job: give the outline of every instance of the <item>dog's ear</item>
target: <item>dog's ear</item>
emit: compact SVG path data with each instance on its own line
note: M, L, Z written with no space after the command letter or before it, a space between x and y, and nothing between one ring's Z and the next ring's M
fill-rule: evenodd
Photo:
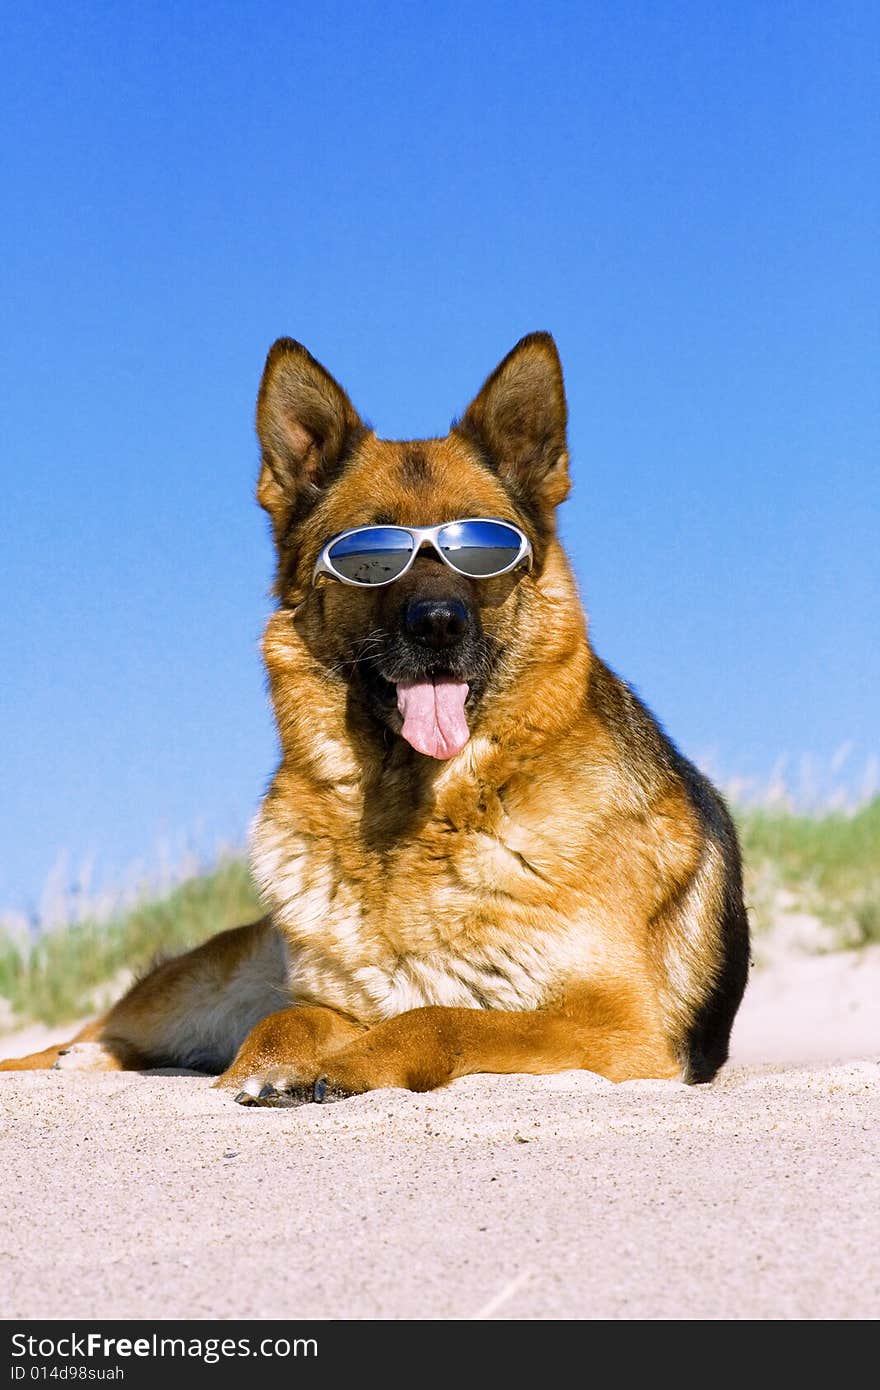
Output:
M475 443L502 479L549 523L554 508L567 497L570 488L566 437L567 411L561 363L552 335L540 332L523 337L492 373L455 428L458 433Z
M322 487L332 480L346 454L365 428L344 390L301 344L290 338L277 339L267 357L257 400L257 431L262 453L262 463L256 498L269 514L277 541L284 534L294 514L316 500Z

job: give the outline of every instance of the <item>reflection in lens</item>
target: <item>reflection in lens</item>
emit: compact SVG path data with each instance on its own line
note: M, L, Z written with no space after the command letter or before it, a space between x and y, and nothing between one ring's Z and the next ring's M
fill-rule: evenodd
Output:
M367 585L384 583L399 577L405 568L413 549L412 538L407 531L390 527L368 527L341 538L330 547L328 557L334 569L344 578Z
M486 577L497 574L513 565L520 553L521 541L519 534L511 527L501 522L489 520L453 522L443 528L439 537L439 545L444 555L457 570L472 577Z

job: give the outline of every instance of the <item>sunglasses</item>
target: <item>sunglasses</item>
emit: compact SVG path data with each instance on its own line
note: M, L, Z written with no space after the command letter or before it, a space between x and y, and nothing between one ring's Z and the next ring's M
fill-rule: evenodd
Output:
M349 585L377 587L391 583L401 578L410 568L423 545L429 545L446 565L456 573L470 578L487 579L506 574L524 561L532 568L532 548L528 538L516 525L495 519L469 518L431 527L365 526L343 532L329 540L321 551L314 570L313 583L323 574Z

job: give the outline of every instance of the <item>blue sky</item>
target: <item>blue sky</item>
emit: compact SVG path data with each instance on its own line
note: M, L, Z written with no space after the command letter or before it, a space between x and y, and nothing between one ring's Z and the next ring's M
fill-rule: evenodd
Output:
M339 378L382 435L442 433L499 358L527 330L551 329L562 352L569 392L575 492L562 518L600 652L640 690L687 752L744 775L765 775L782 755L827 761L848 741L854 769L878 750L878 225L878 7L869 3L498 3L494 4L55 3L8 11L0 66L3 214L0 224L3 541L0 905L33 903L61 849L114 871L197 826L205 836L240 836L273 769L274 741L257 652L272 564L266 524L251 498L257 462L252 405L266 348L282 332L300 338Z

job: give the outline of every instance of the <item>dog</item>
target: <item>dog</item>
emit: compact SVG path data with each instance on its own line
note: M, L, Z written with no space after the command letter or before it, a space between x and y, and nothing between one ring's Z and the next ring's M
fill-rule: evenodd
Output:
M270 519L277 555L276 608L268 620L263 644L282 757L252 831L251 859L268 915L154 967L107 1014L64 1045L2 1066L104 1069L174 1066L208 1071L243 1105L285 1105L344 1098L383 1086L428 1091L465 1074L590 1070L616 1082L640 1077L708 1082L727 1059L730 1030L748 978L749 934L736 832L720 794L677 750L636 695L592 651L573 575L556 533L556 509L568 494L567 407L560 359L551 335L534 332L512 348L444 438L402 442L380 439L362 420L343 389L300 343L283 337L269 351L256 405L261 464L257 496Z

